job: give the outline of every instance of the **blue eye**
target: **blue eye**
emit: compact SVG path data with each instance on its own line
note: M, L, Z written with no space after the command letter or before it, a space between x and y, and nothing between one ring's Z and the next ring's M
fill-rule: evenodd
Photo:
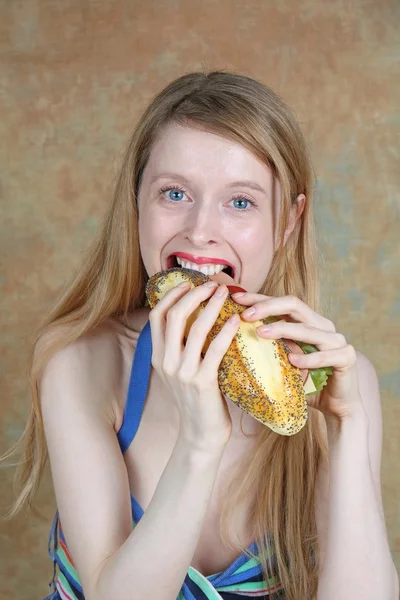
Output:
M166 191L170 191L174 193L172 194L183 194L184 192L182 190L173 188L169 188L169 190L165 190ZM172 201L179 200L179 198L172 198L169 194L169 199L174 200ZM160 190L163 191L165 191L164 190Z
M252 202L249 199L241 197L237 197L232 199L233 202L248 202L246 203Z
M169 185L164 187L159 190L159 194L162 194L168 191L173 192L175 199L169 195L168 199L166 198L167 202L169 201L175 203L179 203L180 198L175 197L180 194L186 194L186 191L182 188L178 186ZM236 202L246 202L250 204L254 207L258 206L256 202L250 198L243 195L232 197L231 201ZM247 212L250 210L244 206L244 210L239 208L239 212Z

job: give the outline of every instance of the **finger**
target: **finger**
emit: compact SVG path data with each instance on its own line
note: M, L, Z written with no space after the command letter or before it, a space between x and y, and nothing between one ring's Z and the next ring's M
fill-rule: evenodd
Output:
M248 305L261 300L272 298L272 296L266 296L261 294L249 292L238 292L231 294L232 299L236 302L241 304Z
M165 348L165 326L166 324L165 317L170 307L174 305L177 301L188 292L190 286L190 282L182 282L182 283L172 288L163 296L149 313L149 317L152 345L152 365L155 367L160 367L164 356Z
M354 347L350 345L345 346L345 347L322 351L309 354L303 354L289 353L289 361L295 366L301 369L315 369L323 367L331 367L337 370L341 370L346 371L352 367L353 367L356 362L356 353Z
M191 326L187 340L184 353L182 359L182 371L185 377L192 378L197 372L201 362L202 350L206 342L206 340L219 315L228 294L228 291L225 285L221 285L211 298L206 306ZM217 295L217 291L222 293L222 295Z
M240 317L236 314L230 317L223 326L218 334L210 344L202 363L201 363L198 374L200 381L215 381L218 377L218 370L221 362L231 344L233 339L237 332L240 325Z
M175 372L182 360L182 353L184 349L184 335L187 324L187 319L203 301L207 300L214 292L218 284L215 282L207 282L205 284L192 288L169 309L166 315L165 334L165 342L168 347L168 353L165 354L163 363L165 368L169 372ZM214 285L208 285L214 283Z
M282 321L278 321L269 325L264 325L256 328L257 334L264 338L273 339L285 338L289 340L303 342L315 345L319 350L329 350L335 348L342 348L348 345L345 338L342 334L334 332L326 331L301 323L295 323Z
M238 298L237 302L256 309L248 318L242 313L240 317L250 322L263 319L269 316L278 316L287 315L295 321L305 323L313 327L323 330L335 332L335 327L332 322L316 312L305 303L295 296L267 297L260 294L253 294L247 293L243 296ZM235 295L232 295L233 300L235 300Z

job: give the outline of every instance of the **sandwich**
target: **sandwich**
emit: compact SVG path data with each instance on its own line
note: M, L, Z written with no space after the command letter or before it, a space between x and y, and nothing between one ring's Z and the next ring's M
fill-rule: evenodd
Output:
M296 341L281 339L274 340L259 337L256 332L256 328L263 324L278 320L275 316L252 322L241 321L236 333L218 368L218 384L222 393L246 412L278 434L289 436L298 433L306 424L308 416L308 407L306 396L321 391L333 370L329 368L301 370L290 363L287 355L291 352L311 353L318 350L314 346ZM203 359L211 342L218 334L231 315L235 313L240 315L247 307L236 303L231 296L234 292L245 291L225 271L209 276L198 271L177 266L157 273L148 280L145 291L146 297L146 304L153 308L169 290L184 281L189 281L191 288L204 284L209 280L214 280L227 286L229 292L214 325L208 334L201 352ZM188 317L184 336L185 343L192 325L209 300L207 299Z

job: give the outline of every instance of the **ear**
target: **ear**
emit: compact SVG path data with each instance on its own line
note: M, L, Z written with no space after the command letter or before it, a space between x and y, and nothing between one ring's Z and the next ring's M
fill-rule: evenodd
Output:
M305 206L306 198L304 194L299 194L291 207L290 212L288 225L285 231L284 238L284 246L286 243L295 226L297 221L300 217L303 212Z

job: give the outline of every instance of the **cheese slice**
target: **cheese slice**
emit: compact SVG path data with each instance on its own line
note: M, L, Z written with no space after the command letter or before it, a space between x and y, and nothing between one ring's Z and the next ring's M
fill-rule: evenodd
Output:
M313 381L311 376L309 375L305 383L304 384L304 389L306 394L308 394L312 393L316 391L316 388Z

